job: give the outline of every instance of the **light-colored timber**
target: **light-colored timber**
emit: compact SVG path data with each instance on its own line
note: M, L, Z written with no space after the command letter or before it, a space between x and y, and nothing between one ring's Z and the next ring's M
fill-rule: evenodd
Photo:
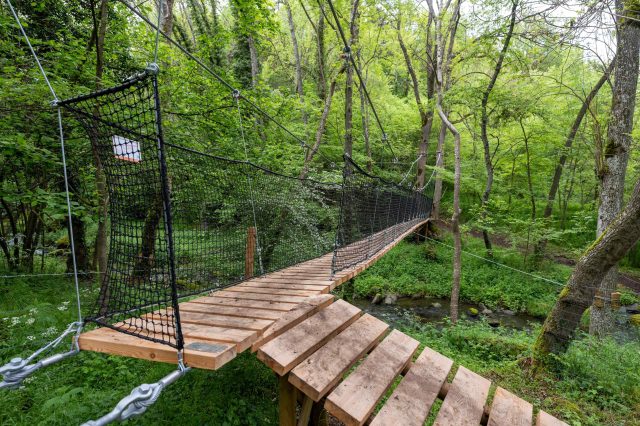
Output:
M345 264L355 263L331 275L332 253L268 274L248 279L236 285L181 303L179 307L185 344L184 363L193 368L216 370L249 348L279 375L280 425L302 425L317 424L325 407L346 424L399 425L421 425L430 413L436 418L436 425L488 424L493 425L532 425L532 405L499 387L489 408L485 404L491 382L460 366L451 384L445 381L453 361L425 347L414 362L410 362L418 346L415 340L397 331L388 332L388 325L343 301L335 301L329 291L354 277L373 264L403 238L426 222L396 225L391 231L377 234L368 239L354 243L354 249L367 250L371 241L388 242L387 246L361 263L347 253L341 253L339 261ZM106 328L99 328L82 334L79 341L80 349L175 364L178 359L175 348ZM125 321L142 329L154 318L153 325L168 334L174 331L166 316L154 317L158 312ZM536 417L536 426L562 426L567 424L541 410ZM253 270L251 231L248 230L246 274L249 278ZM435 398L445 399L438 412L434 414ZM302 396L300 410L296 409L297 394ZM147 336L152 338L157 335L150 329ZM388 388L396 383L393 392Z

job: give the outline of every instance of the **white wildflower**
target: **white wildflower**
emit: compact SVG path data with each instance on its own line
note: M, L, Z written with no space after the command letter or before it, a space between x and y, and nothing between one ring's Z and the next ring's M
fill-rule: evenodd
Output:
M56 308L60 311L66 311L68 309L67 306L63 305Z
M14 326L20 324L20 317L12 317L11 320L11 326Z
M35 318L29 318L26 320L26 324L28 325L31 325L35 323Z
M34 341L35 340L35 336L27 336L26 339L30 341Z
M29 309L29 314L34 315L36 315L38 313L38 309L34 307L34 308Z

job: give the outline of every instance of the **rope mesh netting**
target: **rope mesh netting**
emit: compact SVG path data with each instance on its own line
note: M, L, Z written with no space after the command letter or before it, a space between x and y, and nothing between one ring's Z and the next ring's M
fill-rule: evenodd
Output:
M85 129L104 171L109 191L110 238L108 268L101 284L100 294L87 320L147 339L183 348L178 302L181 298L223 288L254 276L271 272L334 252L333 273L369 258L430 213L431 200L422 194L369 175L347 157L344 182L328 183L282 175L245 161L225 159L164 141L156 76L152 73L143 73L116 87L62 102L61 106L70 111ZM246 257L253 257L252 268L247 269Z
M333 271L344 269L366 260L388 245L412 227L429 216L431 209L431 199L421 193L372 175L362 169L345 155L345 170L343 184L342 206L333 259Z

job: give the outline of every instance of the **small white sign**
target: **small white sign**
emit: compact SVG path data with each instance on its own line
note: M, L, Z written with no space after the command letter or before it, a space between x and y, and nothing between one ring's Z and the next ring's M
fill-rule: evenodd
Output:
M136 141L130 140L121 136L113 135L112 138L113 149L115 157L121 160L129 161L137 163L141 161L141 155L139 143Z

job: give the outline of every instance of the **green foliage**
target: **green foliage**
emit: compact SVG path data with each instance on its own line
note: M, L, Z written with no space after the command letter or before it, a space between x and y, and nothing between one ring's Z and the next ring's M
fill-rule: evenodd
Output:
M540 327L535 326L529 331L518 331L501 328L495 329L482 322L468 322L462 321L455 326L439 327L429 324L411 323L403 330L427 346L455 360L456 364L462 365L491 379L495 386L501 386L532 402L535 406L558 416L572 425L633 424L638 417L640 406L640 393L637 385L640 379L640 360L637 355L640 348L639 342L623 344L608 339L600 340L584 335L571 345L567 353L559 357L556 370L531 372L524 366L531 353L531 348Z
M370 297L378 293L396 293L402 295L421 294L434 297L448 297L451 290L451 275L452 243L447 237L444 241L448 246L433 242L418 245L407 241L401 243L383 257L374 265L356 278L356 293L362 297ZM491 308L500 307L541 317L545 316L554 304L561 287L552 283L493 264L482 259L463 254L461 296L461 300L478 303L482 303ZM551 264L545 264L535 271L535 274L563 283L570 273L569 268ZM501 249L494 249L494 261L519 269L523 268L521 257L516 251ZM480 257L484 255L480 242L474 238L465 238L465 249Z

